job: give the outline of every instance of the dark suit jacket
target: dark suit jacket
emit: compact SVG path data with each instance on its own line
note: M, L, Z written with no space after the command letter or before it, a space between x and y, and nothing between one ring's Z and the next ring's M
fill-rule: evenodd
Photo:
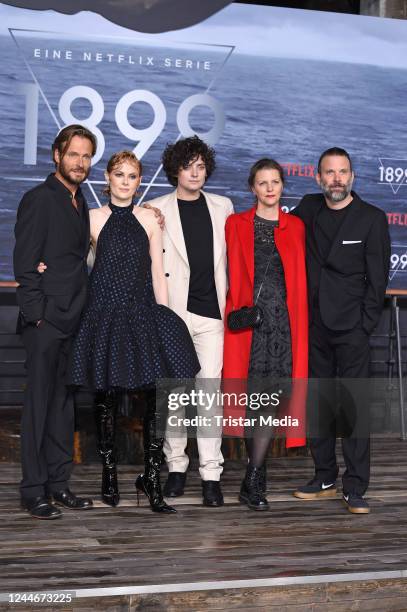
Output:
M19 327L45 319L66 333L73 333L77 325L87 296L87 255L90 241L89 218L88 208L79 187L75 198L81 202L79 215L73 206L71 192L51 173L44 182L24 195L18 209L15 230L14 268L15 278L19 285L17 289L17 301L20 308ZM47 266L45 273L41 274L37 271L37 264L43 260Z
M386 215L382 210L361 200L353 191L353 202L333 242L325 262L319 249L316 238L316 219L321 208L326 205L323 194L310 194L303 197L299 205L291 212L301 218L306 226L308 292L310 308L310 319L318 303L322 320L326 327L338 331L350 330L359 325L370 335L380 319L388 279L390 259L390 240Z

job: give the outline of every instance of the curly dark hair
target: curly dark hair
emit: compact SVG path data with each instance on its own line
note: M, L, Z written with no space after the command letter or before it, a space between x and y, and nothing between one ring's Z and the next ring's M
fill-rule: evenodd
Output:
M215 152L213 148L209 146L197 136L195 136L179 140L173 144L167 144L162 156L162 164L168 180L170 184L176 187L178 183L178 173L181 168L187 168L190 163L195 161L200 155L206 166L206 178L209 179L213 172L216 166L215 161Z

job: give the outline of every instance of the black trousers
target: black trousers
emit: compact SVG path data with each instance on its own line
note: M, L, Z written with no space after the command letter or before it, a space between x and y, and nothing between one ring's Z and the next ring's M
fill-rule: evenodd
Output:
M39 327L31 325L24 327L22 331L22 339L26 349L27 384L21 423L21 453L22 471L21 496L25 498L43 495L66 487L71 473L73 456L74 414L74 396L66 387L64 380L71 342L71 335L63 332L44 320Z
M312 323L310 329L309 367L311 383L311 400L309 404L310 446L315 466L315 473L319 481L326 484L334 482L339 474L335 451L336 437L342 437L342 448L346 469L342 479L344 493L364 494L369 484L370 466L369 413L369 392L368 385L370 354L369 337L360 327L349 331L334 331L325 327L317 314Z

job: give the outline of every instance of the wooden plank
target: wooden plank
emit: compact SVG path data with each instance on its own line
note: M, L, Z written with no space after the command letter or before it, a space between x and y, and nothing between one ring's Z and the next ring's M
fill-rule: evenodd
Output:
M65 511L62 519L51 523L35 520L19 509L18 483L21 469L14 463L0 463L0 591L63 589L249 579L407 569L407 476L406 472L407 446L392 437L372 441L372 480L368 495L372 510L369 516L351 516L343 507L340 498L322 502L303 502L292 497L292 490L312 474L312 459L302 457L270 459L268 472L270 512L255 513L238 504L237 495L244 470L244 461L227 461L222 482L226 503L222 509L206 509L201 504L201 486L196 464L191 465L185 497L174 501L179 513L173 516L162 516L150 512L146 499L137 508L134 481L142 466L121 465L118 471L123 502L115 510L103 505L99 499L100 467L97 463L75 466L71 488L79 494L95 496L95 509L84 512ZM222 597L230 598L230 609L284 609L285 601L300 605L300 589L289 592L286 588L281 590L281 599L275 588L260 596L257 591L215 596L191 594L187 597L159 596L148 599L132 598L131 609L145 609L153 601L167 610L191 609L220 609ZM345 599L357 601L367 609L364 599L376 607L375 592L388 606L404 605L401 587L361 586L359 591L342 583L329 591L314 588L305 592L303 605L325 605L325 610L344 609Z

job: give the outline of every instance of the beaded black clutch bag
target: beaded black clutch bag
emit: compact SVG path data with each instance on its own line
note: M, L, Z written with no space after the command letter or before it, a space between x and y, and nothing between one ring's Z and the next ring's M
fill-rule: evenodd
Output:
M228 314L227 321L229 329L233 331L237 331L249 328L257 328L263 323L263 312L260 306L256 305L249 307L243 307L237 310L232 311Z
M235 331L260 327L263 321L263 312L260 306L257 305L257 301L261 292L271 260L272 254L270 254L263 279L260 286L253 306L244 306L239 309L231 311L228 315L227 319L227 323L230 330Z

